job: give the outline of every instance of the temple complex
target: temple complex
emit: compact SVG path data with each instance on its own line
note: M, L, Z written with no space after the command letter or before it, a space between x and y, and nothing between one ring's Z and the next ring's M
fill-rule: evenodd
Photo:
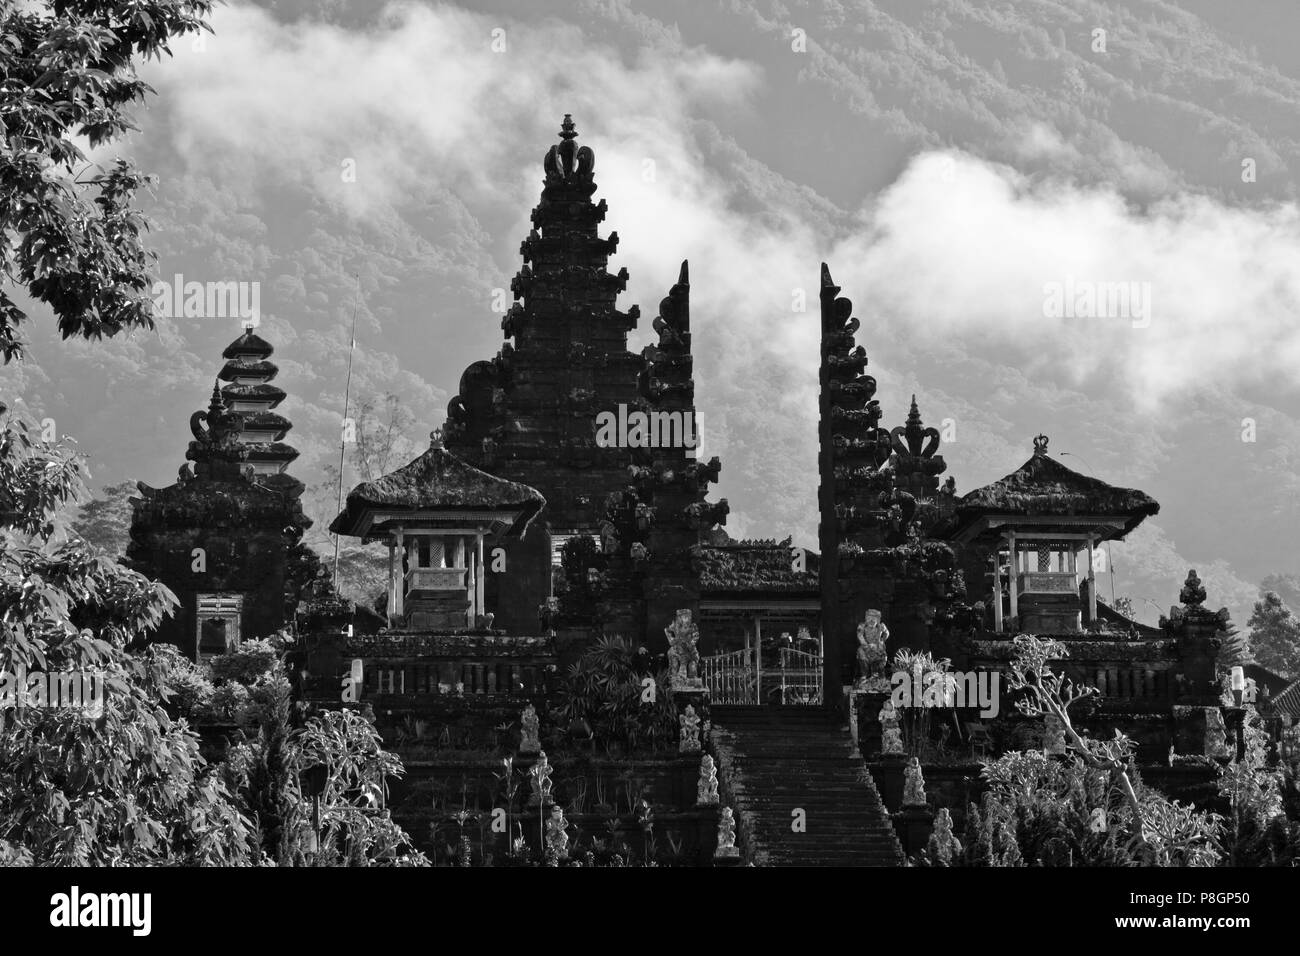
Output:
M207 412L195 413L188 465L169 489L141 488L132 528L131 564L172 587L183 607L158 633L199 658L282 626L296 608L305 672L300 695L315 706L366 706L386 736L419 756L418 789L465 764L452 750L497 752L505 729L519 727L518 756L537 783L536 806L547 808L552 764L591 774L597 741L568 681L591 649L635 649L638 683L617 690L663 712L677 736L638 765L673 797L676 825L701 860L733 858L713 775L748 767L747 796L730 795L754 845L766 844L772 863L826 860L888 865L925 843L936 805L962 815L979 779L978 754L1033 745L1059 754L1057 728L1017 714L1013 701L949 703L932 739L904 738L892 696L899 653L928 654L980 686L998 686L1022 633L1052 638L1064 652L1056 667L1100 693L1078 726L1108 738L1117 728L1133 736L1153 781L1170 752L1214 758L1225 734L1216 657L1227 613L1209 611L1194 571L1159 628L1141 626L1108 607L1097 592L1094 570L1101 545L1129 534L1160 507L1149 495L1076 473L1051 456L1046 435L1033 438L1031 458L1003 479L960 496L915 395L882 406L851 303L821 266L818 553L793 546L789 537L734 542L724 533L729 503L707 499L723 463L697 458L693 340L710 332L707 318L692 322L690 266L684 261L652 324L657 339L638 355L627 349L640 312L615 307L628 273L607 271L619 237L598 235L607 204L593 203L595 158L568 117L543 161L544 183L502 325L506 342L494 358L469 365L427 452L392 473L354 487L329 530L388 550L382 621L368 627L332 589L301 554L301 486L284 471L297 453L287 445L270 346L250 330L230 346ZM781 775L784 760L816 773L831 835L791 842L789 809L809 796ZM924 762L941 748L958 784L926 795ZM580 737L591 755L547 758L539 735L564 748ZM1276 697L1277 721L1292 719L1294 692ZM1194 773L1168 785L1204 784ZM343 680L361 696L338 696Z

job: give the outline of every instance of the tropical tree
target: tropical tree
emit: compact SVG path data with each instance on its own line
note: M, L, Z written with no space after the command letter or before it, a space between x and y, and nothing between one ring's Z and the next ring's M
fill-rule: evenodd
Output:
M125 554L128 545L132 514L130 499L138 494L135 482L127 480L116 484L104 486L100 495L84 503L73 523L74 531L106 556L115 557Z
M1282 675L1292 677L1300 675L1300 623L1275 591L1264 592L1261 600L1257 601L1246 625L1250 628L1249 643L1254 660L1261 665Z
M0 155L0 354L6 363L24 352L17 330L27 316L4 287L16 286L53 309L63 337L97 338L135 327L152 327L152 256L140 241L147 224L134 205L136 190L152 181L127 159L117 158L106 168L90 163L82 146L98 147L134 128L128 108L143 103L152 90L136 73L137 62L170 53L168 42L183 34L211 29L203 19L213 8L208 0L36 0L0 6L0 106L5 140Z
M97 706L20 706L0 715L0 839L38 865L239 864L255 862L260 855L250 821L238 809L223 781L200 756L197 734L163 707L166 661L154 653L130 654L125 647L137 635L156 626L176 601L166 589L100 555L68 529L70 508L85 497L82 463L65 445L39 442L30 423L7 417L0 405L0 672L73 671L101 680L102 700Z

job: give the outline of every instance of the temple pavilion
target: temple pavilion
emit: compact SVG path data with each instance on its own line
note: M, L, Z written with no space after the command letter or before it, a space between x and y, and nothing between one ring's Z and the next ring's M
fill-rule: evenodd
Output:
M967 570L984 579L985 585L971 595L989 594L995 632L1058 634L1078 633L1099 621L1095 573L1100 543L1123 538L1147 517L1160 511L1158 503L1140 490L1114 487L1101 480L1075 472L1047 453L1048 437L1036 436L1033 456L1016 471L959 499L956 511L956 528L949 539L986 565Z
M330 532L360 538L363 542L384 541L390 550L386 614L391 627L440 631L489 627L487 585L490 550L506 538L522 536L546 500L532 487L487 474L444 450L437 432L430 448L412 462L378 479L360 484L348 494L345 510L331 523Z

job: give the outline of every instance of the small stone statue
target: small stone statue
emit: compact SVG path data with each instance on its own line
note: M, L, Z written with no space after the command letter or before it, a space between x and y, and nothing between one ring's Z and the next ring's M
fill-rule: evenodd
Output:
M703 806L716 805L720 803L719 790L716 768L713 759L710 755L706 754L702 757L697 793L697 805Z
M521 737L519 752L525 754L539 753L541 749L539 734L539 720L534 706L530 703L521 714Z
M551 776L553 771L549 764L548 759L544 751L540 751L537 762L529 771L530 780L532 791L529 801L529 806L544 806L553 803L551 796L552 786Z
M715 852L715 857L732 858L740 856L736 844L735 825L733 812L730 807L723 807L721 813L718 828L717 848Z
M925 790L925 785L918 757L912 756L904 770L904 790L901 804L906 807L923 807L927 805Z
M883 624L881 612L875 608L867 611L863 622L857 628L857 639L858 643L857 660L859 674L857 684L859 690L887 690L889 685L882 672L887 658L886 642L890 633L887 626Z
M692 613L690 609L678 609L673 624L663 629L669 641L668 655L670 678L670 690L694 690L703 689L703 682L698 675L699 652L696 646L699 637L698 628L692 621Z
M1044 729L1043 748L1045 753L1051 755L1064 755L1066 751L1066 745L1064 725L1054 714L1046 714L1044 718Z
M702 749L700 737L700 719L692 705L688 704L683 714L679 716L680 731L679 742L679 752L687 754L692 753L699 753Z
M607 555L612 555L617 553L619 545L619 541L615 526L610 521L603 521L601 527L602 554Z
M640 542L634 542L631 547L630 552L631 558L635 561L645 561L648 557L648 552L645 545Z
M543 634L553 635L555 622L559 612L559 603L557 597L548 597L543 603L538 606L538 613L539 627Z
M878 715L878 719L881 726L882 738L882 754L902 754L904 750L898 714L892 700L887 698Z
M926 851L932 861L944 866L950 866L955 858L960 858L963 851L962 844L953 832L951 816L947 808L940 808L936 814L933 831L927 843Z
M563 809L557 804L552 810L549 818L546 823L546 842L548 850L556 860L565 860L568 855L569 836L566 831L568 824L565 818Z

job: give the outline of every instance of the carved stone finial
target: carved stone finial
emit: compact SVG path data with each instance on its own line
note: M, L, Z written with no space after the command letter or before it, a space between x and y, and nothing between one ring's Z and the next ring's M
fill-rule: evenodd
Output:
M1195 570L1191 569L1188 574L1179 596L1180 602L1188 608L1199 607L1205 602L1207 596L1206 591Z
M1034 453L1035 456L1045 456L1048 454L1047 449L1049 437L1041 433L1033 439Z

